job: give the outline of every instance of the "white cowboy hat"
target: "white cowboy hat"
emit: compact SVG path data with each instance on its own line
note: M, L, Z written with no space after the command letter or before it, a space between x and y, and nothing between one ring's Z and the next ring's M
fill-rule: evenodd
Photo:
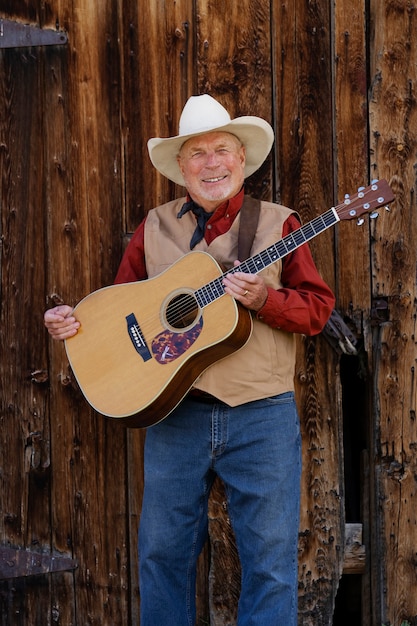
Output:
M153 138L148 141L148 149L150 158L156 169L169 179L178 184L184 186L184 181L177 162L177 157L181 147L189 138L210 132L219 131L228 132L237 136L246 149L245 178L255 172L262 164L270 152L274 139L274 134L270 125L261 118L253 116L243 116L231 120L230 115L224 107L208 94L190 97L185 105L180 118L178 136L167 138Z

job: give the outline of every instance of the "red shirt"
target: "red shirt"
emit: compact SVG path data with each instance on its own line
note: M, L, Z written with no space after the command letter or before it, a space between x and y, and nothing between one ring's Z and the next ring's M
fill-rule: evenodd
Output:
M333 293L320 276L315 265L308 245L304 244L283 258L281 280L283 287L277 290L268 287L268 296L265 304L257 314L257 318L272 327L291 332L312 335L319 333L326 323L334 306L335 300ZM115 279L115 284L147 279L144 249L144 232L145 218L137 228L125 252ZM227 201L215 210L207 223L204 238L208 244L218 236L228 231L240 208L243 200L243 189L238 195ZM296 215L291 215L284 224L283 237L301 227Z

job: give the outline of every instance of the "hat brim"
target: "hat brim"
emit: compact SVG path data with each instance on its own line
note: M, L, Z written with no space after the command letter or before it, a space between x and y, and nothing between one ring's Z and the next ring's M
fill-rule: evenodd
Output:
M264 119L253 116L243 116L230 121L228 124L214 128L208 128L189 135L180 135L169 138L153 138L148 141L148 150L151 161L155 168L170 180L181 186L185 185L184 180L177 162L177 157L182 145L190 138L213 132L228 132L237 136L246 149L245 178L256 172L266 159L271 149L274 139L274 134L270 125Z

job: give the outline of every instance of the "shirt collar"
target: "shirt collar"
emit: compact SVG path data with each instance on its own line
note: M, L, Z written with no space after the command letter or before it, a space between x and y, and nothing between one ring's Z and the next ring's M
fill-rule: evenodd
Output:
M241 208L243 203L244 193L244 185L241 189L233 198L227 200L217 207L210 217L208 222L212 223L227 216L232 222ZM187 202L192 200L191 196L187 192Z

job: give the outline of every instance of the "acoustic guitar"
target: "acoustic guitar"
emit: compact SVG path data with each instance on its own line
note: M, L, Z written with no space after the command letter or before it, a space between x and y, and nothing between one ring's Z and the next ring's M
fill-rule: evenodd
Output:
M261 252L223 273L217 262L208 253L197 251L189 252L161 274L148 280L110 286L97 290L86 297L74 308L74 314L81 324L78 334L65 341L67 356L82 393L93 408L104 416L117 419L128 427L148 427L164 419L182 400L200 374L212 364L239 349L248 341L252 330L251 313L223 291L223 277L238 270L255 274L282 258L341 220L357 219L363 221L362 215L368 213L373 217L376 209L395 199L387 181L374 181L368 188L360 188L353 197L346 196L341 204L332 208Z

